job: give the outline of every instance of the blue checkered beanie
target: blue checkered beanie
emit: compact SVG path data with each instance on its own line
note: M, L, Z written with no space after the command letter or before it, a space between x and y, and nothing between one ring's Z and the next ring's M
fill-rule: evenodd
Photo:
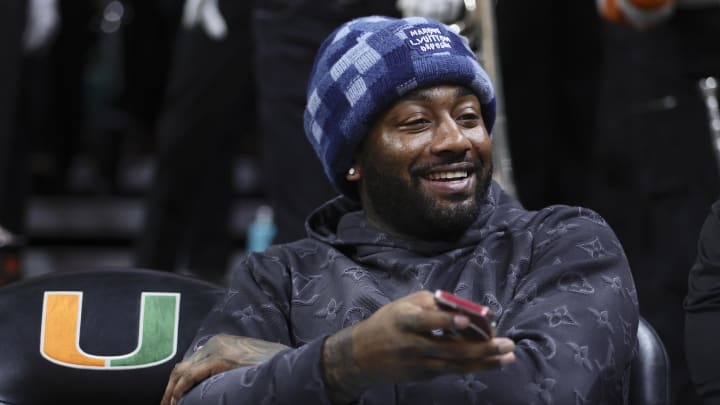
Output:
M464 39L451 31L443 24L431 19L419 17L400 19L378 16L350 20L334 31L320 47L310 77L304 121L305 132L321 161L325 171L335 189L350 198L358 199L357 187L345 178L356 149L370 132L376 120L401 97L415 89L443 83L459 84L471 89L478 97L482 108L481 112L488 131L492 130L495 119L495 98L492 84Z

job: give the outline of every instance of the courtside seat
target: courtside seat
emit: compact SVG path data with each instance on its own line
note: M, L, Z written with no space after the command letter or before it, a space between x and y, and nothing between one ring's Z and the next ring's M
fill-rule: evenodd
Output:
M22 281L0 288L0 404L159 404L170 372L183 355L204 318L222 293L221 287L197 279L166 272L137 269L124 269L57 273Z
M670 386L671 382L670 375L671 367L669 357L661 339L655 330L642 316L639 322L637 335L638 341L638 351L632 363L631 370L631 380L629 396L629 404L634 405L671 405Z

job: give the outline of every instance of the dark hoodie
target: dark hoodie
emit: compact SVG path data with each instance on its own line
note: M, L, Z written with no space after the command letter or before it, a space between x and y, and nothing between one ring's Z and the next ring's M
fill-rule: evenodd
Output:
M497 333L516 341L516 362L499 370L463 375L449 375L422 382L397 384L389 382L367 389L359 404L527 404L624 403L627 390L630 364L636 342L638 311L636 291L622 247L604 220L592 211L579 207L554 206L538 211L527 211L493 182L478 219L458 241L406 241L393 238L370 225L357 204L341 196L318 209L307 221L308 238L289 244L274 246L260 254L252 253L233 272L228 293L207 318L188 355L212 335L223 333L250 336L294 347L259 365L232 370L212 377L195 387L184 399L184 404L209 403L266 404L328 404L321 374L321 349L325 337L366 318L385 304L419 290L444 289L490 307L497 316Z

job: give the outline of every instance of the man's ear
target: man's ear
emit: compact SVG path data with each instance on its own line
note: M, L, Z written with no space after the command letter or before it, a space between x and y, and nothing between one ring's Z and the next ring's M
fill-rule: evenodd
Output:
M351 182L358 181L362 178L361 174L360 165L356 162L358 161L353 161L352 165L348 170L346 174L346 180Z

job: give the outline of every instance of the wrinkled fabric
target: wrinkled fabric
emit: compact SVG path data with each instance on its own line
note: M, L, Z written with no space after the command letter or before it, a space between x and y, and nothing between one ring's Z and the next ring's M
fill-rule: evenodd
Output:
M579 207L554 206L538 211L528 211L493 183L477 220L458 241L403 241L381 232L369 224L359 206L344 196L329 202L312 214L307 223L308 238L296 242L272 247L265 252L250 254L233 272L228 293L206 319L187 355L217 333L232 333L277 342L293 347L260 364L225 372L202 382L184 398L183 404L210 403L268 404L328 404L320 365L323 339L339 330L363 320L385 304L419 290L444 289L490 307L497 316L497 334L515 340L517 362L497 370L463 375L449 375L422 382L397 384L389 382L368 388L358 404L524 404L626 403L630 363L636 346L638 307L636 291L622 247L607 223L595 212Z

